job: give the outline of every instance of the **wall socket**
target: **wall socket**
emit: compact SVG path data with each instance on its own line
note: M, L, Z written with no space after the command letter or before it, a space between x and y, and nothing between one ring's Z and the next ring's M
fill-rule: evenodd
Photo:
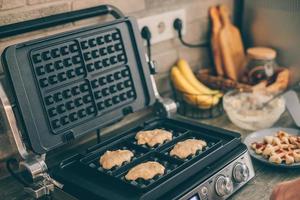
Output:
M183 9L179 9L181 10L176 10L168 12L165 12L161 14L154 15L143 18L138 19L138 23L140 31L144 26L148 26L151 32L152 37L151 39L151 43L154 44L163 41L178 37L178 35L176 31L173 27L173 23L176 18L180 18L183 22L183 27L182 31L183 35L184 35L186 31L185 26L186 22L185 15L185 10Z

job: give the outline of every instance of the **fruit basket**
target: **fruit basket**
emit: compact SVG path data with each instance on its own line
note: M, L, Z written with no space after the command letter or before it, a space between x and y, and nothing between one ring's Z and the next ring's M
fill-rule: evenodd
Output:
M184 59L179 59L176 66L173 67L171 71L171 77L172 85L174 93L175 100L177 101L179 106L178 113L185 116L193 118L202 119L212 118L220 115L223 111L221 102L223 94L220 90L213 90L209 88L198 80L192 70L188 63Z
M222 96L218 101L216 104L213 99L216 94L204 94L209 97L207 101L208 104L207 107L201 107L201 102L197 99L196 104L188 103L189 100L185 97L189 96L191 98L199 99L201 95L197 94L192 94L181 91L173 86L174 96L175 99L179 106L178 109L178 113L187 117L198 119L207 119L214 118L219 116L224 112L222 102Z

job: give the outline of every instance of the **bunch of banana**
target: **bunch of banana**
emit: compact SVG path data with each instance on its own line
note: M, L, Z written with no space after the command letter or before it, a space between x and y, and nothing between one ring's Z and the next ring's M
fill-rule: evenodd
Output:
M213 90L209 88L200 82L195 76L188 63L183 59L179 59L177 63L177 66L174 66L171 71L171 79L174 85L177 90L183 93L184 100L188 103L196 106L202 109L208 109L212 107L218 103L223 95L220 91L216 90Z

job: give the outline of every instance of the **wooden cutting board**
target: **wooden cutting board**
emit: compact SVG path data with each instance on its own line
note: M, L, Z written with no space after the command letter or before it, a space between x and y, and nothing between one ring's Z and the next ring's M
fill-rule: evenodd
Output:
M220 15L223 26L220 32L220 42L222 58L224 66L224 70L228 78L232 79L233 80L238 80L238 78L242 75L245 57L244 49L240 32L237 27L236 27L232 24L229 15L227 6L221 5L219 8Z
M212 23L212 28L211 43L212 51L216 72L218 76L224 76L224 70L223 68L220 43L220 33L222 26L220 19L219 13L217 7L214 6L210 8L210 16Z

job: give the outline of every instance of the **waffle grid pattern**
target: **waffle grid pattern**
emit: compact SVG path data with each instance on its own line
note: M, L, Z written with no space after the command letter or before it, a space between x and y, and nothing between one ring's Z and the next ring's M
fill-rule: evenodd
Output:
M44 107L51 128L53 133L57 134L65 129L73 127L80 124L89 119L99 116L105 112L112 110L121 105L127 104L137 98L134 86L120 31L117 29L111 29L104 32L86 36L62 43L56 44L39 49L35 49L30 52L30 56L35 77L41 94Z

